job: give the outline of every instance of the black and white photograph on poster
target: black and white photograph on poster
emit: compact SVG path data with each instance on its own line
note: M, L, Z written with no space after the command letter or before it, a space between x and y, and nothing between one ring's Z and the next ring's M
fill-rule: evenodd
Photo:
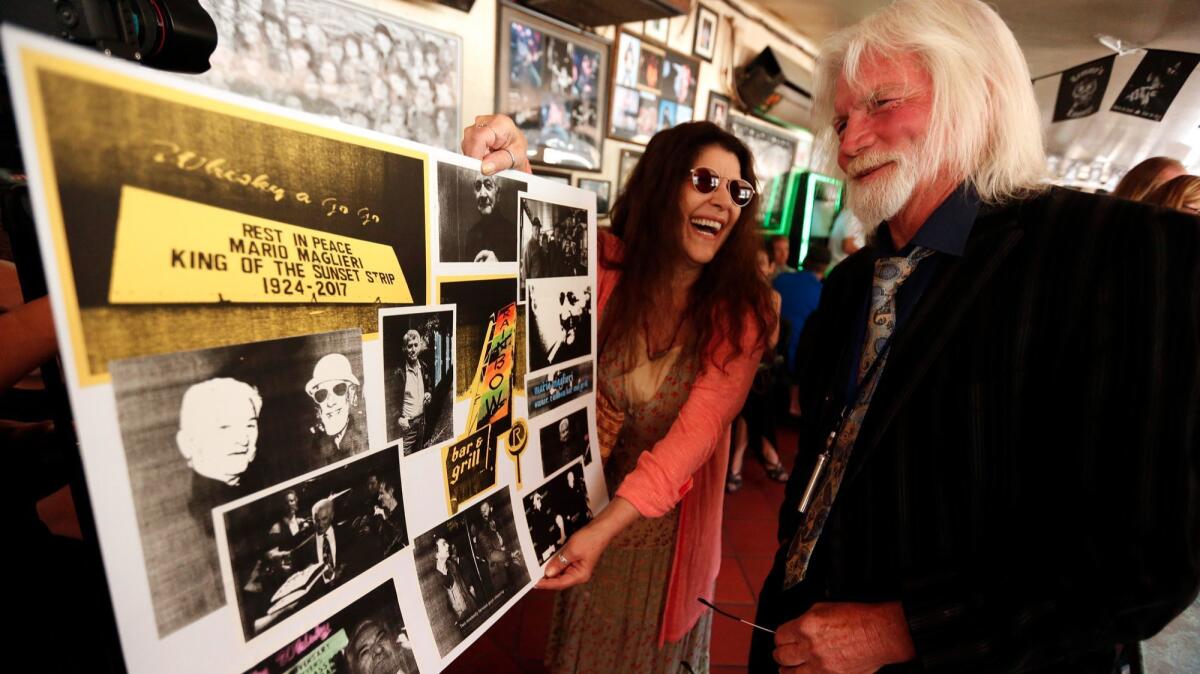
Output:
M439 652L443 657L475 631L531 581L521 553L508 486L478 503L416 538L414 548L416 566L423 600Z
M1200 54L1165 50L1149 49L1112 106L1112 111L1131 115L1160 122L1190 75L1200 61Z
M592 289L589 279L585 277L574 278L532 279L527 280L528 346L528 370L533 372L592 353Z
M1053 116L1053 122L1087 117L1099 111L1101 102L1107 89L1115 58L1115 54L1067 70L1062 73Z
M228 552L229 568L226 577L231 580L245 639L249 640L408 545L408 540L401 488L398 447L394 446L355 459L281 490L232 505L222 510L225 538L223 545Z
M588 254L587 239L588 223L587 210L521 197L521 279L580 276L587 274Z
M526 191L527 183L510 177L496 175L485 176L476 169L438 162L438 184L440 251L440 262L515 262L517 257L518 192Z
M271 656L245 672L245 674L286 674L302 672L319 672L323 674L419 674L412 643L397 601L397 594L394 581L389 579L332 616L314 625Z
M591 520L593 516L589 503L582 463L576 461L568 469L548 480L539 487L524 497L523 502L533 545L539 564L544 564L564 545L567 539Z
M440 278L438 287L439 301L442 305L456 305L455 347L456 351L456 396L461 398L470 394L482 368L487 364L489 328L494 316L506 313L509 306L516 303L518 278L510 276L493 278ZM514 370L517 388L522 387L526 366L525 359L522 355L525 337L524 322L517 319L515 352L517 356Z
M383 345L385 412L387 416L387 442L401 442L404 456L451 439L454 432L455 364L455 308L450 306L430 306L418 309L380 310L380 327Z
M591 464L591 437L586 406L555 421L550 422L539 430L539 437L544 475L550 475L572 461L582 458L584 465Z
M591 393L593 389L593 361L587 361L567 368L554 370L548 374L529 378L526 384L528 395L528 411L530 419L552 410L583 395Z
M160 635L169 634L225 605L211 509L367 450L360 331L349 330L227 347L113 361L111 367L117 411L155 619Z
M211 59L211 69L200 77L214 86L295 109L333 117L349 124L457 152L460 132L461 70L462 37L444 33L348 2L328 0L200 0L216 23L219 40Z

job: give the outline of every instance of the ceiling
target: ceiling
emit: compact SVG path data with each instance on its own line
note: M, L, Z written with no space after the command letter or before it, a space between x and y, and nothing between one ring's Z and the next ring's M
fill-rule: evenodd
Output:
M1200 53L1200 0L989 0L1012 29L1025 54L1034 80L1113 53L1096 40L1096 33L1111 35L1132 46ZM1200 67L1192 74L1161 123L1108 111L1141 57L1138 53L1117 58L1101 112L1086 118L1050 125L1051 114L1059 77L1047 77L1034 84L1039 102L1043 108L1048 153L1081 161L1101 160L1121 170L1153 154L1169 154L1186 162L1194 173L1200 171ZM780 18L796 31L818 43L829 33L851 24L889 3L885 0L755 0L758 6Z

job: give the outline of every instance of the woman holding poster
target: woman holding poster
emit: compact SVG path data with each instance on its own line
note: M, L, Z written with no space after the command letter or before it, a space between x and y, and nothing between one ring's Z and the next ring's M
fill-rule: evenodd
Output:
M766 340L776 321L767 284L754 270L758 238L752 226L756 202L751 154L738 139L707 121L677 125L653 137L612 212L612 234L600 235L598 424L613 430L600 442L612 501L594 520L570 537L562 551L549 562L541 588L564 589L588 582L559 596L546 661L554 671L678 671L682 660L698 671L707 670L711 615L695 598L712 598L720 559L719 540L729 428L747 393ZM464 138L463 151L488 161L504 155L505 140L517 137L511 119L480 117Z

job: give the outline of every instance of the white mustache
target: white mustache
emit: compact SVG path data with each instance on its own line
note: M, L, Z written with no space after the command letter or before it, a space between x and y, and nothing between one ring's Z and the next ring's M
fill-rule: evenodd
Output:
M850 160L847 165L846 171L849 176L853 178L869 172L891 162L896 162L901 169L908 168L912 163L910 157L906 154L891 152L878 152L861 155Z

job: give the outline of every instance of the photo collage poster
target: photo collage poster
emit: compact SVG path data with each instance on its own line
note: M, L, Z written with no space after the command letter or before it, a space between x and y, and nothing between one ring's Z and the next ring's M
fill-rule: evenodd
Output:
M700 61L624 31L619 31L616 49L609 135L617 139L645 144L657 132L701 117L695 110Z
M3 42L66 380L126 667L130 672L439 672L472 643L539 580L549 553L607 504L607 491L594 442L596 195L517 172L483 177L477 160L225 92L5 26Z

